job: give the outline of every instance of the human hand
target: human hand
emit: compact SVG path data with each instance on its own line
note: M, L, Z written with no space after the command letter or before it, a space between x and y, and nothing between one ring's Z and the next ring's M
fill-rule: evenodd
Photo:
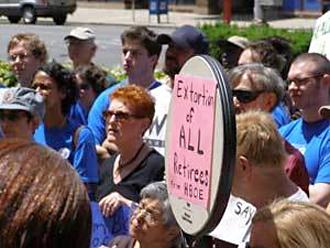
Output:
M117 209L123 204L124 204L127 199L117 192L112 192L114 193L111 193L100 200L99 204L101 211L104 216L108 217L114 214Z

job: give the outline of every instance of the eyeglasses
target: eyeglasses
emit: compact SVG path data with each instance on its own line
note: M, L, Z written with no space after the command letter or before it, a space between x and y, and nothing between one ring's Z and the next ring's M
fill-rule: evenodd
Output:
M142 206L138 205L132 209L133 211L133 212L132 216L137 217L135 216L143 217L145 221L149 223L150 224L155 224L160 221L161 221L161 217L159 213L157 212L153 212L152 210L146 209Z
M20 61L22 61L28 58L29 56L31 56L26 53L23 53L19 54L13 54L8 56L8 61L12 63L13 62L17 61L17 57Z
M114 116L117 121L121 121L126 120L133 118L142 118L129 113L121 111L114 111L108 110L103 112L103 116L105 120L109 120L110 119Z
M32 115L29 113L25 111L7 111L9 112L0 111L0 119L1 121L8 120L13 122L16 121L24 116L24 117L28 117L26 118L30 119L32 118Z
M255 91L239 90L233 90L232 93L233 96L236 97L239 102L244 103L248 103L254 101L260 94L264 92L264 90Z
M291 85L289 84L293 83L297 86L299 87L304 85L308 83L310 79L318 79L324 76L324 73L320 73L322 74L315 74L313 75L300 78L287 79L287 85Z

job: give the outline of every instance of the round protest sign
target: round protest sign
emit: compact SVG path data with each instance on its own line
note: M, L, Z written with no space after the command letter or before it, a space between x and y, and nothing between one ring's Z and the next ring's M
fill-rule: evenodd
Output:
M230 194L236 148L236 128L231 93L226 77L221 66L214 58L204 55L194 57L187 61L175 79L167 123L165 156L166 170L166 179L168 187L170 203L177 221L182 229L188 234L197 236L210 232L220 221L226 206Z

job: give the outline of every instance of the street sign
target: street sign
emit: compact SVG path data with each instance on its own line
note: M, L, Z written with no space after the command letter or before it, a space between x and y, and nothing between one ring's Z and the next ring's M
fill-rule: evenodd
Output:
M205 234L213 230L220 221L227 204L231 188L236 148L236 129L231 92L223 70L219 62L209 56L195 56L186 62L179 74L175 78L168 118L166 133L165 152L166 174L170 203L177 221L183 231L191 235L197 236Z

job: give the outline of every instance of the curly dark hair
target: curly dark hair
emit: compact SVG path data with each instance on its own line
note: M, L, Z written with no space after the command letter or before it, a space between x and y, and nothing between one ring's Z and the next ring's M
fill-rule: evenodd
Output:
M59 91L65 93L65 97L62 101L61 109L63 114L63 115L67 115L69 112L71 105L72 105L77 101L78 97L78 91L75 74L71 71L60 64L53 60L53 61L42 66L37 70L45 73L51 77L55 82Z
M107 88L108 82L106 78L107 74L103 69L98 66L91 64L92 65L78 67L75 71L75 73L85 81L90 84L94 91L95 91L96 95L98 95Z

